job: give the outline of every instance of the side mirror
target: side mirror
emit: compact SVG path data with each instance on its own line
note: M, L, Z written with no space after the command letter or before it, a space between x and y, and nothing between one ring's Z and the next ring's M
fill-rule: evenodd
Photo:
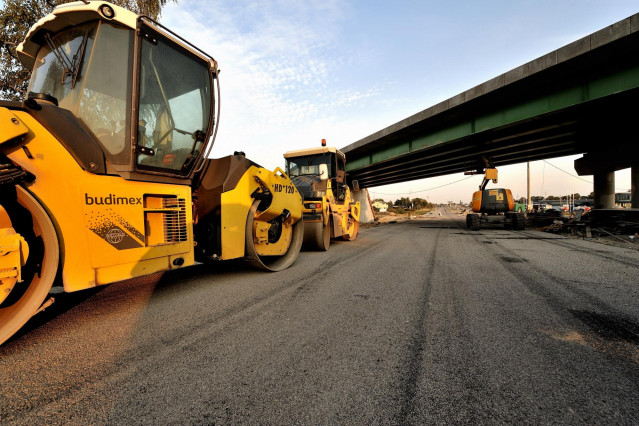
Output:
M319 178L322 180L327 180L328 178L328 168L327 164L320 164L319 167Z
M353 180L352 182L353 190L355 191L359 191L360 189L358 180Z

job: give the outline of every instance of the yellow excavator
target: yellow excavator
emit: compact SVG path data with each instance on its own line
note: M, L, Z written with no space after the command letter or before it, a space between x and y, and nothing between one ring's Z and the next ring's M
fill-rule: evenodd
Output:
M259 268L275 271L289 267L298 255L303 241L302 198L289 177L279 168L272 172L247 159L241 152L219 159L209 159L219 119L219 72L216 60L157 22L108 3L82 1L61 5L37 22L17 49L19 59L32 73L25 101L0 101L0 345L8 339L37 312L52 302L49 296L53 283L73 292L162 271L183 268L198 262L243 258Z
M322 146L318 148L311 148L286 152L284 156L286 163L286 172L302 195L304 200L303 210L304 230L303 248L324 251L328 250L332 238L339 238L349 241L355 240L359 232L360 202L354 201L352 192L346 181L345 156L342 152L335 148L326 146L326 140L322 138Z
M484 177L478 191L473 192L471 204L471 208L473 212L466 215L466 224L468 229L475 230L480 230L482 221L487 222L489 216L502 216L505 229L521 230L525 229L525 214L514 210L515 205L511 190L502 188L490 189L486 189L487 184L491 181L494 183L498 183L498 173L496 168L487 166L485 170L466 172L464 174L473 174L484 173Z

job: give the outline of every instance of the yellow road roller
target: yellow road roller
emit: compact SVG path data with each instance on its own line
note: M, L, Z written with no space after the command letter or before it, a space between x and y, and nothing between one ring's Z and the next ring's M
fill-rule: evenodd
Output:
M322 145L317 148L311 148L286 152L284 156L286 163L286 171L303 197L304 201L303 211L304 229L304 248L327 251L332 237L347 240L355 240L359 231L360 203L354 200L351 188L347 185L345 168L346 160L345 155L334 147L326 147L326 140L322 138Z
M275 271L289 267L298 256L303 239L302 198L289 177L279 168L272 172L247 159L241 152L219 159L209 159L219 121L219 74L217 62L209 55L151 19L105 2L75 2L59 6L32 27L17 50L21 62L32 74L25 101L0 101L0 345L22 327L44 304L54 283L71 292L208 261L244 258L259 268Z

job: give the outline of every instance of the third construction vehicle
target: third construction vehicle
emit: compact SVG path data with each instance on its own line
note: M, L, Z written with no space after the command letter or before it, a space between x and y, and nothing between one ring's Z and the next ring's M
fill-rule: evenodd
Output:
M467 214L466 219L467 228L473 230L480 230L482 221L487 221L488 216L499 216L503 217L504 227L508 229L522 230L525 229L525 213L514 211L515 205L511 190L502 188L490 189L486 189L488 182L492 180L496 184L498 180L498 173L496 168L492 167L488 167L479 172L466 172L466 174L471 174L484 173L484 177L478 191L473 193L471 204L472 213Z
M325 139L322 139L322 147L290 151L283 154L286 161L286 172L304 198L303 207L304 233L304 248L327 250L330 244L331 238L339 238L350 241L355 240L359 232L360 202L353 199L354 194L346 181L346 173L345 169L346 159L343 153L334 147L327 147Z

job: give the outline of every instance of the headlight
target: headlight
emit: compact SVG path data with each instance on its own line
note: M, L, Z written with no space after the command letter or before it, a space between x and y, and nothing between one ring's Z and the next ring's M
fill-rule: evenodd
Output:
M113 19L115 15L115 13L113 9L110 6L106 5L102 5L100 8L101 13L108 19Z

